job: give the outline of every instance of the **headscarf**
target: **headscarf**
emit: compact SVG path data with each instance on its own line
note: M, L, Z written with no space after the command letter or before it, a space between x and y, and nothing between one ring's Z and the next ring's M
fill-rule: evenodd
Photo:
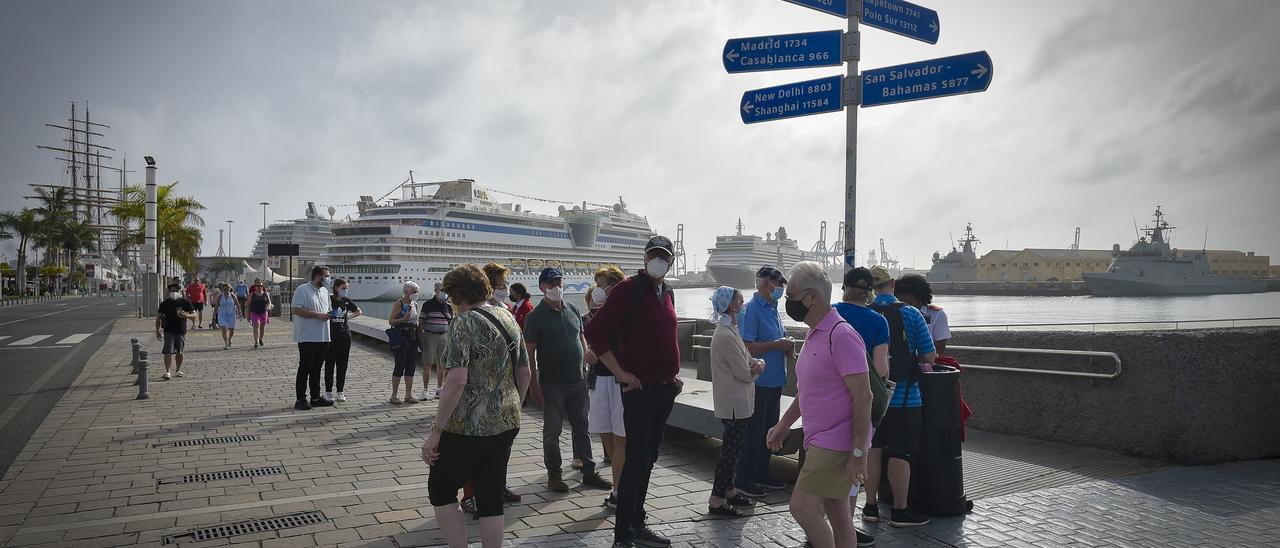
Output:
M732 323L732 317L727 314L728 309L732 302L737 290L728 286L721 286L714 291L710 299L712 304L712 314L710 320L713 323L719 323L729 325Z

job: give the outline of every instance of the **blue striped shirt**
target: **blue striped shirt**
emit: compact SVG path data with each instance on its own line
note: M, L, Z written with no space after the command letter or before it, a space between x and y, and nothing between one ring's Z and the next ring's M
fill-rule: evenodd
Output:
M928 326L919 310L911 306L903 306L899 308L902 319L908 346L918 357L936 351ZM893 395L890 400L890 407L903 407L905 399L905 407L920 407L922 403L918 384L904 381L897 384ZM877 294L874 300L875 306L886 306L897 302L897 298L890 294ZM909 390L906 385L910 384Z

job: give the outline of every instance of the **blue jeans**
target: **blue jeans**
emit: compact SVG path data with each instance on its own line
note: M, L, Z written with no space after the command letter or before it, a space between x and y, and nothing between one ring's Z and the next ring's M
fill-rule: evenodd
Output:
M755 395L754 410L747 428L736 468L735 487L744 489L753 488L757 480L769 477L770 450L766 446L765 441L768 430L778 423L780 414L780 403L783 387L772 388L755 385Z

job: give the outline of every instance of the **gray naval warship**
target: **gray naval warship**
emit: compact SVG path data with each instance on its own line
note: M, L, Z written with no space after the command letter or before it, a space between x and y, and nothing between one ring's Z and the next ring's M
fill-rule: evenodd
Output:
M1127 251L1121 251L1118 243L1113 246L1113 260L1106 272L1084 273L1083 278L1092 294L1098 297L1196 295L1254 293L1266 291L1265 281L1221 278L1213 274L1205 251L1172 250L1168 243L1167 234L1173 227L1165 220L1161 208L1157 205L1152 226L1143 229L1144 235Z

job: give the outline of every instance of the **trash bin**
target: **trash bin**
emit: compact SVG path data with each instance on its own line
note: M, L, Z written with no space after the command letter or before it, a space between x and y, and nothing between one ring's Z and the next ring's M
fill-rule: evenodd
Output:
M935 372L921 374L919 381L923 405L922 414L921 437L918 450L910 458L911 474L909 494L909 507L915 511L932 516L952 516L966 513L972 509L972 504L967 498L963 483L959 389L960 371L951 367L934 365ZM892 503L892 493L888 480L887 456L882 458L882 479L878 497L882 502Z
M282 299L282 295L280 293L270 294L271 303L274 305L269 311L269 317L281 317L284 306Z

